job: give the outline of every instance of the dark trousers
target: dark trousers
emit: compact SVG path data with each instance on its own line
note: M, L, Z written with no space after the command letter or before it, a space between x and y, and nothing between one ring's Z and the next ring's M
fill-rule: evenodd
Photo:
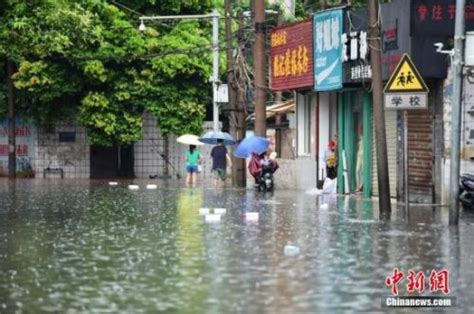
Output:
M326 165L326 171L327 177L331 179L335 179L337 176L337 167L327 167Z

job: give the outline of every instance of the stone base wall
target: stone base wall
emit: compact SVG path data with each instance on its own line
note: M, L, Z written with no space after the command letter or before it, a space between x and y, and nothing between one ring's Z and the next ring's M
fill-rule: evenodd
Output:
M63 169L65 178L90 178L90 146L87 140L85 128L80 126L76 123L72 122L63 122L56 125L53 130L47 130L42 127L38 128L38 144L36 152L35 172L37 178L42 178L44 168L59 168ZM68 132L75 135L75 140L70 142L60 141L60 132Z
M276 189L303 190L308 190L316 187L316 163L312 157L300 157L294 160L288 159L277 159L279 167L274 176ZM254 184L254 178L247 172L247 186L250 187Z

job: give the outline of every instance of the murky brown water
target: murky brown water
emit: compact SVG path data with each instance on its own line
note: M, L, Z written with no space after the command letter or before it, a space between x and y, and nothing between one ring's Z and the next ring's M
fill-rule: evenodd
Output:
M143 181L139 191L129 191L123 183L116 187L107 186L107 182L20 180L15 184L0 179L0 312L37 312L41 311L64 312L116 311L131 312L192 312L287 313L302 312L381 311L381 297L392 294L384 282L395 266L406 273L411 269L427 273L445 268L450 271L450 295L456 297L458 313L473 308L472 285L474 278L474 214L463 213L459 228L447 227L447 208L412 208L408 218L396 209L390 222L381 223L372 203L351 198L307 195L297 191L278 191L273 195L260 195L251 190L233 189L219 190L181 187L175 182L152 182L160 185L157 190L145 190ZM227 212L219 223L207 224L199 214L200 207L225 207ZM261 215L258 223L245 222L245 211L257 211ZM289 244L299 247L300 255L285 256L284 247ZM406 280L398 287L402 294L406 294Z

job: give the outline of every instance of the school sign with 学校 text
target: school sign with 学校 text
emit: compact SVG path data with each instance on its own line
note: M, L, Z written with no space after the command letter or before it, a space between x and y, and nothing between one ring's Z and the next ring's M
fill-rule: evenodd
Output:
M423 109L427 108L427 95L429 91L424 81L408 55L404 54L397 67L390 78L384 90L385 106L388 109Z

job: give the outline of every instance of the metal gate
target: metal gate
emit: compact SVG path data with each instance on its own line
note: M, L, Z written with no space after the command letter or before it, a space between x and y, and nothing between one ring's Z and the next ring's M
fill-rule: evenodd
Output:
M408 183L410 201L420 203L433 202L434 189L433 176L433 123L432 108L430 107L426 110L412 110L408 112Z

